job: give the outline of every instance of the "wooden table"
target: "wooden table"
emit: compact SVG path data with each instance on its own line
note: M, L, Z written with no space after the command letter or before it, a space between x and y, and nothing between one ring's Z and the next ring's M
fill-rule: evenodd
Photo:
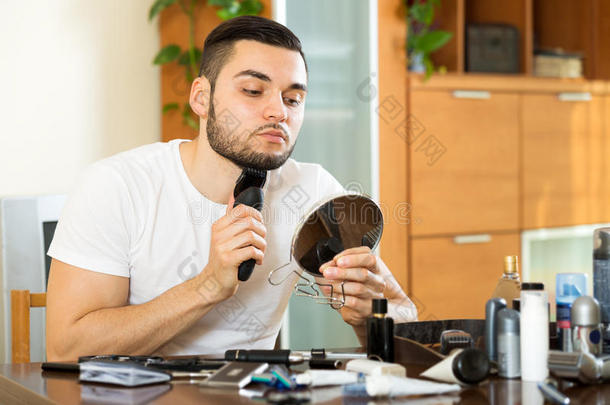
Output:
M40 363L0 365L0 404L104 404L108 403L121 404L142 404L146 403L175 405L190 404L224 404L261 403L239 395L236 391L204 388L190 384L166 384L137 388L119 388L95 384L79 383L75 373L50 372L41 372ZM373 403L379 404L511 404L535 405L543 403L535 384L523 384L518 380L492 379L478 387L464 389L457 394L411 399L394 399L390 401L379 400L372 402L340 397L340 389L312 389L313 402L331 404ZM564 391L572 400L572 404L610 404L610 384L569 388ZM415 365L408 368L415 373L422 368Z

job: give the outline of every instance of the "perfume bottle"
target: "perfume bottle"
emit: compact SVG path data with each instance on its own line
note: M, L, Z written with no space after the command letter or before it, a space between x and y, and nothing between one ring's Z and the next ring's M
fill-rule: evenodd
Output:
M372 308L373 315L367 319L367 354L369 357L378 358L385 362L394 362L394 342L393 337L394 323L392 318L386 316L387 312L387 301L384 297L383 299L373 299Z
M518 256L504 256L504 271L502 276L498 282L491 298L504 298L508 308L513 309L513 299L520 299L521 285L519 274Z

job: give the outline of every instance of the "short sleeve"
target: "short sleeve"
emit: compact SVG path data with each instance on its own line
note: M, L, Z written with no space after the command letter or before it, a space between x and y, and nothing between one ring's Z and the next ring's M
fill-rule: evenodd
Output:
M318 188L318 200L320 200L333 196L346 193L346 189L339 183L337 179L321 166L318 165L319 170L318 173L318 180L317 184Z
M62 211L48 254L55 259L83 269L119 276L129 277L130 223L133 216L132 208L129 203L129 194L124 180L114 167L106 164L102 161L90 166L80 177L76 187L70 195Z

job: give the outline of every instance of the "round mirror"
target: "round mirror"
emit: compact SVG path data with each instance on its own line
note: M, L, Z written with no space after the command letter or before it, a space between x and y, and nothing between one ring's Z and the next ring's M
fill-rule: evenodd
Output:
M319 271L321 265L333 259L335 255L346 249L363 246L367 246L373 250L378 244L381 238L383 229L383 217L380 208L373 200L366 196L358 194L346 194L323 201L316 205L301 221L295 232L292 242L291 253L299 266L308 273L316 277L323 276Z

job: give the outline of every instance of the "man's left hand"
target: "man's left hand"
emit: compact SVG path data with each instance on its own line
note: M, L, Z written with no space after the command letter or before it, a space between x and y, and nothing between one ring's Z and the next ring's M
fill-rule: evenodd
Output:
M372 314L372 298L387 298L389 304L388 315L393 317L395 322L413 321L417 319L417 312L414 305L404 292L390 271L380 258L371 252L370 248L363 246L355 248L347 249L339 254L331 261L321 266L320 270L325 279L317 280L321 283L333 284L333 297L340 297L341 291L340 283L344 282L345 305L339 311L344 321L353 326L361 342L366 333L366 319ZM330 287L322 287L323 294L330 295Z

